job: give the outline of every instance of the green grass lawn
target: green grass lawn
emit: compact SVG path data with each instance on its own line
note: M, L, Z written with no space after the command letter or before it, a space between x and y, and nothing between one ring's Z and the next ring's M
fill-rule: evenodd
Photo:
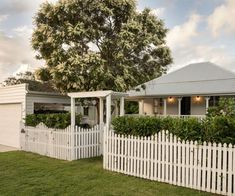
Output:
M150 195L196 195L210 195L210 194L189 189L151 181L128 176L108 171L102 169L102 162L101 158L86 159L70 162L53 159L29 153L17 151L17 152L0 153L0 195L78 195L141 195L145 196Z

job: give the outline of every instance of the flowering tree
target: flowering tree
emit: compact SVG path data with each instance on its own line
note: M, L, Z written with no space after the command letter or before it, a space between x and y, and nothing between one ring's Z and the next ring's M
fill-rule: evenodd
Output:
M38 71L37 74L42 80L52 80L56 87L62 92L75 91L86 91L93 90L110 89L118 91L125 91L139 84L147 81L159 76L166 71L167 67L172 61L169 48L165 44L165 39L167 31L162 20L151 13L151 10L145 9L141 12L137 12L136 5L134 0L94 0L90 1L78 0L60 0L54 4L46 2L42 4L40 9L35 17L34 22L35 26L32 38L32 45L37 54L37 58L46 60L46 68Z

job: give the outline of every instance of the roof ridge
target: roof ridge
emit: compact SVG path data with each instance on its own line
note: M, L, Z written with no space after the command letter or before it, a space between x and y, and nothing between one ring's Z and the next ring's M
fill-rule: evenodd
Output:
M143 84L148 84L154 82L156 82L166 77L170 77L171 75L179 72L183 70L184 69L188 69L196 65L209 64L217 68L222 71L228 73L226 74L230 74L234 75L235 78L235 73L232 71L226 69L216 64L212 63L208 61L204 62L196 63L193 63L189 64L180 68L169 73L163 75L159 77L153 79ZM199 81L197 80L191 80L194 81Z

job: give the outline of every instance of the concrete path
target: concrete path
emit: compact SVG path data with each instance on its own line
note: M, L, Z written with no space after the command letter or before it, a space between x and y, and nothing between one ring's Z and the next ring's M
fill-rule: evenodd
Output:
M4 152L13 151L20 150L16 148L3 145L0 144L0 152Z

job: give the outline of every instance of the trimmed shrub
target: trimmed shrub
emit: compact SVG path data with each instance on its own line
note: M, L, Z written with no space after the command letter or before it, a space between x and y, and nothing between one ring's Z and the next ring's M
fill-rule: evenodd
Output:
M204 141L216 142L225 143L230 143L235 144L235 118L231 117L221 116L216 116L214 117L208 118L204 121L203 126L203 137Z
M128 114L135 114L139 113L139 107L138 102L134 101L126 101L124 107L125 105L125 113Z
M69 126L71 121L71 114L69 113L57 113L55 114L31 114L26 116L25 121L26 126L31 126L35 127L36 126L40 123L44 123L47 127L52 128L63 129ZM76 115L76 125L80 125L81 119L81 115Z
M116 133L121 134L128 135L128 134L132 135L145 136L149 136L160 131L161 127L161 124L160 119L153 117L133 117L123 116L121 117L117 117L113 119L112 124L114 129Z
M202 133L201 135L202 129L202 123L197 120L198 119L194 118L183 119L178 118L171 121L173 121L173 126L168 129L171 132L175 135L179 137L180 139L185 140L191 140L196 141L194 140L201 141L202 139Z
M219 101L217 106L211 107L208 108L207 117L223 116L234 117L235 119L235 98L233 97L220 97Z
M203 121L199 121L195 118L191 118L185 119L166 117L167 118L147 117L149 116L141 117L136 117L125 116L121 117L117 117L113 119L112 123L115 133L119 134L141 136L148 136L153 135L157 133L162 130L168 130L169 132L183 140L191 140L201 142L205 141L209 142L213 142L230 143L235 144L235 118L231 117L222 116L218 116L211 118L207 118Z

